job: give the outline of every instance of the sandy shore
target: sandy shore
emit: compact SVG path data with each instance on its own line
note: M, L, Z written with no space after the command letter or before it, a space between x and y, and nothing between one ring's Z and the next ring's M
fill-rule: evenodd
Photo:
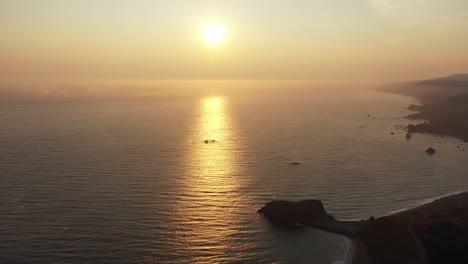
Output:
M269 203L258 211L277 224L295 225L298 223L348 237L352 243L352 263L359 264L368 264L372 263L387 264L445 263L458 264L468 264L468 251L466 247L468 243L468 192L463 192L440 198L420 206L373 219L358 221L338 221L329 216L324 209L320 200L309 200L298 202L276 201Z

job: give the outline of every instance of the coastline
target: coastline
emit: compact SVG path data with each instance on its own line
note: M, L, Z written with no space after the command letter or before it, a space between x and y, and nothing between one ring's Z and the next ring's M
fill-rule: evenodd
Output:
M278 207L274 202L268 204L263 208L270 207L260 212L270 220L276 223L287 224L277 220L277 215L271 214L269 210L276 210L281 213L293 208L293 212L297 209L305 210L303 215L295 215L296 219L287 219L291 221L345 236L352 241L352 263L360 264L377 263L381 264L400 263L425 263L430 260L434 261L440 258L449 261L446 263L465 263L468 259L468 254L464 248L468 241L468 191L463 191L434 198L427 202L416 207L404 209L394 213L375 218L371 217L367 220L355 221L339 221L331 218L325 213L310 207L308 208L293 202L289 202ZM343 224L358 228L355 234L344 234L340 231ZM447 253L446 245L450 245L450 249ZM454 234L447 238L446 234ZM437 239L437 243L433 243L433 239ZM322 223L326 223L325 230Z
M414 133L427 133L439 136L449 136L461 139L465 142L468 142L468 82L465 86L461 85L453 86L450 82L444 83L434 83L430 81L420 81L387 87L378 90L385 92L395 93L415 98L419 103L408 106L408 109L415 112L405 117L410 120L425 121L415 124L411 124L407 126L407 130L409 137Z
M360 235L364 242L369 253L369 257L376 263L424 263L428 259L435 259L441 256L449 263L460 263L460 259L465 262L467 257L463 251L456 251L452 254L447 254L444 248L437 248L437 245L431 245L430 239L439 236L438 232L446 233L453 229L458 230L462 244L468 243L468 237L464 237L463 232L468 231L468 192L462 192L460 193L444 197L414 208L406 210L387 216L382 217L370 222L362 231ZM444 238L443 236L438 238L438 245L450 245L454 250L461 245L456 244L452 245L450 244L457 239L453 237Z
M379 215L378 218L389 216L408 211L424 205L429 204L440 199L460 194L461 194L467 191L460 190L462 191L455 191L431 198L426 199L409 204L403 208L392 211Z

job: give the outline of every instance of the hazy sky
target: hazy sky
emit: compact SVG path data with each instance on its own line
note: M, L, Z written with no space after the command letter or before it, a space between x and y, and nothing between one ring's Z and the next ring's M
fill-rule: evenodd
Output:
M468 1L463 0L215 0L75 0L0 0L0 79L7 79L155 79L292 79L374 81L391 81L408 80L468 71ZM204 23L217 23L227 28L227 39L221 46L213 47L202 40Z

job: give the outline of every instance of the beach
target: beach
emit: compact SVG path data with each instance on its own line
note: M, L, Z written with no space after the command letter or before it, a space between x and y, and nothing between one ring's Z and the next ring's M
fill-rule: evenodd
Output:
M377 218L370 216L368 220L352 221L341 221L331 218L326 212L311 203L322 203L318 200L310 200L298 202L278 202L274 201L269 203L259 211L273 223L287 225L298 223L347 237L352 246L347 247L346 263L366 264L371 263L437 263L439 259L448 260L452 263L467 263L468 255L465 251L465 247L468 242L468 192L461 192L454 194L448 195L410 209L402 210L398 212Z

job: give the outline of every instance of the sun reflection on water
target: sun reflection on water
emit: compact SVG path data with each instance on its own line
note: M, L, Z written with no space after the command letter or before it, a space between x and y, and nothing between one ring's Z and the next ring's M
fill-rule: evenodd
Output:
M191 263L225 262L229 258L234 258L248 246L246 243L236 243L243 227L242 220L238 218L238 206L241 202L242 196L238 194L242 182L237 164L234 143L235 134L231 122L226 100L220 97L202 98L199 109L199 113L190 137L190 149L187 153L188 170L184 178L184 186L176 210L177 223L183 227L183 232L178 233L179 245L186 250L193 253ZM217 260L212 259L213 255L221 257Z
M232 133L226 109L224 98L207 98L202 101L202 106L200 119L198 123L198 128L195 132L196 138L203 140L208 140L208 144L197 146L193 150L194 165L191 169L193 175L199 175L209 180L213 183L204 187L210 189L225 188L230 186L234 183L225 181L232 181L232 177L226 177L232 172L233 166L234 153L230 150Z

